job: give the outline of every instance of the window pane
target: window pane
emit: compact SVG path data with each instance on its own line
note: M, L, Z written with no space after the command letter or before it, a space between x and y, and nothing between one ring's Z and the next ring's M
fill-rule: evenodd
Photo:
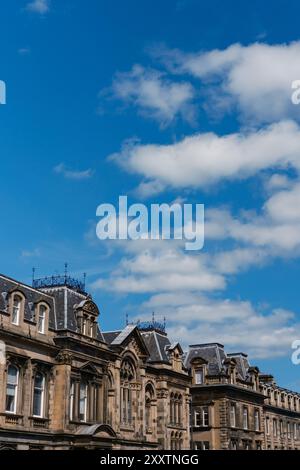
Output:
M18 379L19 373L17 368L13 366L9 366L7 373L6 399L6 411L13 413L16 413L17 395Z
M33 407L33 415L35 416L42 417L43 415L44 390L44 377L43 375L38 373L35 377L34 386Z

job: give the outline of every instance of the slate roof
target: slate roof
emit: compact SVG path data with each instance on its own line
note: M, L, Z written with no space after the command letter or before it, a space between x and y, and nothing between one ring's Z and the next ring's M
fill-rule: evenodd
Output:
M207 362L208 366L208 375L217 375L221 373L223 366L224 359L226 358L226 354L224 350L224 346L218 343L208 343L206 344L192 345L190 346L185 359L185 367L189 368L192 360L198 357L203 359Z
M42 301L48 304L50 308L49 321L49 327L53 329L57 328L57 320L55 304L53 297L48 295L25 284L17 281L1 274L0 275L0 311L6 312L7 308L7 303L8 297L13 291L17 290L23 294L25 298L25 307L24 316L27 321L35 321L34 314L35 305Z
M144 331L140 329L139 330L148 350L149 354L148 362L169 362L169 358L168 351L172 345L169 339L165 333L160 333L157 331ZM122 330L103 332L103 338L108 344L115 345L123 344L122 343L133 331L138 326L134 325L128 325ZM174 347L178 343L173 343Z
M86 294L80 293L66 286L62 286L50 288L35 289L25 284L12 279L0 274L0 311L5 311L7 306L6 300L9 294L15 290L21 291L25 298L25 310L24 315L26 320L31 321L35 321L34 316L34 308L36 304L42 301L46 302L50 306L49 315L49 328L56 330L60 330L65 329L76 332L77 330L77 324L75 314L75 306L91 298ZM98 327L97 339L104 341L102 334Z
M236 361L236 365L237 371L239 375L242 380L247 380L248 376L247 372L250 366L248 359L248 356L244 353L230 353L226 355L230 358L234 358Z
M156 331L144 331L146 332L141 331L142 336L144 340L149 351L150 355L148 362L169 362L168 349L171 344L167 336Z

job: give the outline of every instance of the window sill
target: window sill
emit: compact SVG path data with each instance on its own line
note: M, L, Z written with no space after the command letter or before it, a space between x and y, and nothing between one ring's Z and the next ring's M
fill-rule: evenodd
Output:
M38 417L30 416L29 419L31 421L31 425L34 427L43 428L48 428L50 420L48 418Z
M5 417L5 423L8 424L19 425L23 424L23 415L18 414L10 412L4 412L0 414Z

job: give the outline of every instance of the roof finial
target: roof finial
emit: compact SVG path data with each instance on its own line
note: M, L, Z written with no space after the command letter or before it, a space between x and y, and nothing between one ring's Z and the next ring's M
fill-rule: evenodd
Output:
M65 283L67 281L68 269L68 264L66 261L64 266L65 268L65 274L64 272L65 278Z
M32 286L34 284L35 276L35 272L36 268L34 266L32 269Z
M154 325L155 319L155 314L153 310L152 315L152 321Z
M164 330L166 329L166 317L164 316L163 320Z
M129 323L128 318L128 314L127 312L125 316L126 318L126 325L127 327Z
M83 273L83 279L84 291L85 289L86 284L86 280L87 274L85 273Z

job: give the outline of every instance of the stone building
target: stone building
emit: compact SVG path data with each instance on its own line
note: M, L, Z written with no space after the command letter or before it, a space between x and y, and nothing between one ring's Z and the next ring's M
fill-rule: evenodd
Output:
M221 344L211 343L190 346L188 352L184 354L179 343L171 343L162 325L154 321L136 325L131 324L118 331L103 332L100 327L98 307L85 291L83 284L67 275L35 280L32 287L0 274L0 449L115 449L178 450L195 449L199 450L218 449L300 449L300 394L279 387L272 376L261 374L258 368L250 365L246 353L227 354Z
M250 366L247 355L243 353L226 354L223 345L216 343L211 343L190 346L185 358L185 365L188 369L192 378L191 391L192 406L191 413L191 447L199 450L218 449L224 450L279 449L300 449L300 394L283 389L277 386L272 376L260 374L259 368Z
M0 449L73 449L77 448L150 449L188 449L190 445L189 422L189 376L182 363L182 350L179 344L170 342L162 326L154 322L137 326L128 324L123 330L103 333L99 326L99 310L81 283L67 276L57 276L36 281L31 287L0 274Z

